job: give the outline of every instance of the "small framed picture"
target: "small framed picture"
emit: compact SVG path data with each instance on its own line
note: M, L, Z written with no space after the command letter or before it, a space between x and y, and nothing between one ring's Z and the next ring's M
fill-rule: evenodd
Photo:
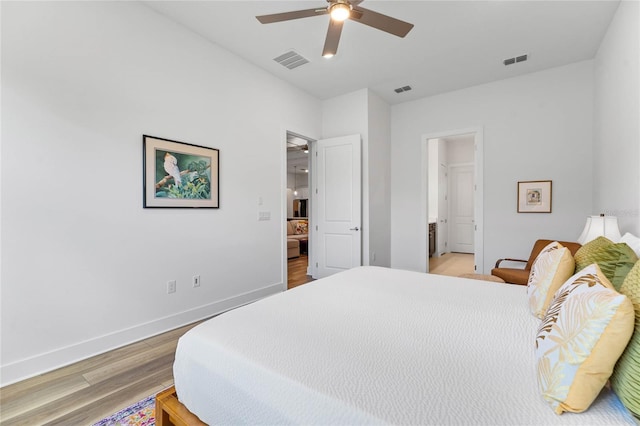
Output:
M552 207L552 180L544 180L542 181L522 181L518 182L518 194L517 198L518 202L518 213L551 213Z
M219 208L219 150L215 149L151 136L143 135L143 208Z

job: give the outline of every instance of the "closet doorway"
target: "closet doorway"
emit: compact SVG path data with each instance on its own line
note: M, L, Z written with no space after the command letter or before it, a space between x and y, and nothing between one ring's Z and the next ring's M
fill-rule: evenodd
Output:
M425 243L427 247L425 259L425 271L430 272L432 264L437 267L434 272L442 271L441 266L455 257L457 266L443 274L448 275L459 275L465 273L480 273L482 262L482 229L481 225L482 207L482 186L480 169L482 164L482 158L478 148L482 141L481 128L467 131L450 132L427 137L423 140L426 169L423 173L427 188L425 199L426 211L423 216L426 222Z

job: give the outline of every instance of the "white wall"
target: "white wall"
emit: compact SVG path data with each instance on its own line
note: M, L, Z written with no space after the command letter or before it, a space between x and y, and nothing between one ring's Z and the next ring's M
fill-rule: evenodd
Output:
M364 89L323 101L322 106L322 138L329 138L355 134L360 134L362 141L362 155L363 159L362 168L362 223L361 227L362 237L362 265L369 265L370 224L369 219L369 146L368 113L368 89Z
M390 176L391 172L390 161L390 106L375 94L369 90L368 95L368 132L369 154L368 162L369 174L369 252L370 265L390 267L390 229L391 199Z
M161 332L286 288L282 272L284 223L277 219L283 216L284 129L288 126L310 136L320 136L320 102L171 22L141 4L125 2L2 2L2 234L1 377L4 384ZM142 209L142 134L147 134L220 149L220 210ZM260 209L271 211L271 222L257 222L258 198L264 199ZM166 295L166 281L177 279L177 293ZM192 275L201 274L202 286L192 290L190 283ZM260 178L247 179L247 169Z
M294 198L308 198L308 189L309 181L307 173L297 173L297 177L294 177L294 173L287 173L287 187L293 191L294 188L298 190L299 194L298 196L294 196ZM305 197L301 196L301 190L305 188L304 196Z
M362 264L368 265L390 266L390 173L390 107L379 97L367 89L364 89L323 101L323 138L339 137L356 133L361 135L362 143L362 241Z
M640 236L640 65L640 3L636 1L622 1L601 44L595 59L595 96L593 173L594 171L594 208L587 214L604 214L618 216L621 233L630 232Z
M470 135L468 138L449 140L446 142L447 146L448 160L448 165L457 164L465 164L474 162L474 135Z
M592 60L562 67L392 106L391 178L391 228L391 267L420 271L424 260L420 258L420 230L421 140L423 135L458 129L480 127L484 128L484 265L477 265L487 272L499 257L527 257L535 240L542 237L575 240L583 228L583 219L590 210L592 202L591 169L583 164L591 164L593 85ZM517 214L516 209L517 181L553 179L553 214Z
M441 139L435 138L428 140L428 221L433 222L437 220L438 216L438 199L439 177L439 154L444 152L440 148L440 143Z

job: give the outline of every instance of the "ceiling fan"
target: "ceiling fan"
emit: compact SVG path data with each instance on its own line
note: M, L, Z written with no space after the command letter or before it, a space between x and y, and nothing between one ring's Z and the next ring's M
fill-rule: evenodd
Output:
M309 9L265 15L255 17L263 24L285 21L329 14L331 17L323 51L323 57L333 57L336 53L344 21L350 19L355 21L400 37L405 37L414 25L400 20L359 6L364 0L326 0L328 4L327 8Z

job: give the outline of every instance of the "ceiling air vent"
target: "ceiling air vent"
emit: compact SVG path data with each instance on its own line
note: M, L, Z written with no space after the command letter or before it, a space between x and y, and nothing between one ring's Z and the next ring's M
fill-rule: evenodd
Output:
M296 51L291 50L291 51L285 53L273 59L285 67L289 69L293 69L297 67L305 64L309 62L308 60L300 55Z
M400 93L412 90L411 86L406 86L402 87L394 89L394 90L396 93Z
M503 62L505 66L511 65L517 63L526 61L528 59L528 55L526 54L515 57L506 59Z

